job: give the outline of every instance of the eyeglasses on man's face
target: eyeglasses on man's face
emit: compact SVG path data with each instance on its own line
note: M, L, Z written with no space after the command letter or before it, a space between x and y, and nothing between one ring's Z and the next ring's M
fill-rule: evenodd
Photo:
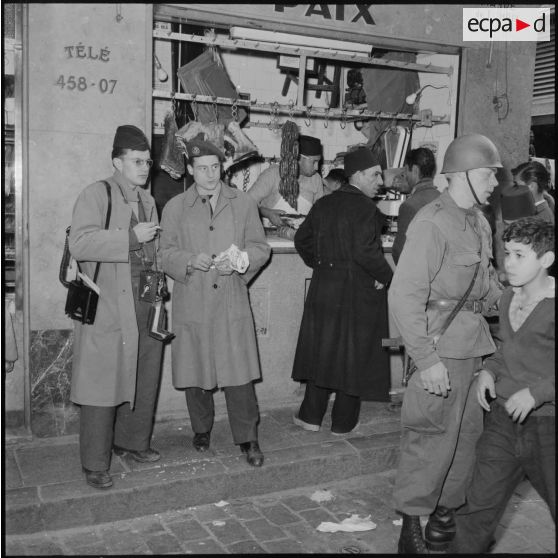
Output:
M125 159L130 161L138 168L145 166L149 168L151 168L153 164L153 160L149 159L145 159L128 157L121 157L121 159Z

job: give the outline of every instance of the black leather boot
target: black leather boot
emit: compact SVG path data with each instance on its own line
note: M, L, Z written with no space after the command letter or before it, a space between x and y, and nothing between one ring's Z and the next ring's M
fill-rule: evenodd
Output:
M427 549L443 552L448 550L450 542L454 539L456 530L454 510L441 506L437 506L435 510L431 515L425 529L425 538Z
M413 516L402 514L403 522L400 536L398 544L398 554L428 554L424 539L423 539L419 516Z

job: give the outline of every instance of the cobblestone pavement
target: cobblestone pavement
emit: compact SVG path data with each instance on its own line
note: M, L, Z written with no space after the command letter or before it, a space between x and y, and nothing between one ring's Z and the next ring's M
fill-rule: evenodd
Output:
M21 555L207 554L306 553L395 553L399 530L399 517L390 506L394 470L357 477L342 481L220 502L87 527L6 537L6 556ZM512 498L497 532L497 544L492 552L526 554L555 553L555 527L546 506L528 482L523 482ZM339 523L353 515L370 519L377 527L367 531L330 533L318 531L317 527L323 522Z

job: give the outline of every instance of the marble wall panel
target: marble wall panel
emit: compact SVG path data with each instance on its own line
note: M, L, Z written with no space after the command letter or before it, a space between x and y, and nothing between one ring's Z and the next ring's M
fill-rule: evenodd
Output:
M33 434L38 437L59 436L78 433L79 429L79 408L69 400L70 391L71 371L73 352L73 330L36 330L31 332L30 363L31 409L31 420Z

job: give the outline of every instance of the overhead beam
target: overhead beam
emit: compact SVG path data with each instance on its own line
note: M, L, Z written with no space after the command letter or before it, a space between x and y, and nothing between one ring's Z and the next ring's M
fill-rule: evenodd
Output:
M453 71L452 67L435 66L430 64L421 64L410 62L391 60L380 58L368 57L357 54L345 54L339 51L320 48L304 48L259 41L240 39L232 39L216 36L203 36L191 34L168 32L158 29L153 31L153 38L160 40L170 40L205 44L231 50L243 49L297 56L302 56L327 59L333 62L338 61L350 62L362 65L381 66L404 70L451 75Z

